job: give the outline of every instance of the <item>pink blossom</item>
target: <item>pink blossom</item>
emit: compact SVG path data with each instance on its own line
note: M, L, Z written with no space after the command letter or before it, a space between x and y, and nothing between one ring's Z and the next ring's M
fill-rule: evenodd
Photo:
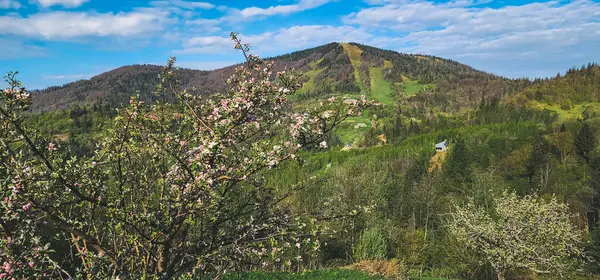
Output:
M32 261L29 261L31 262L28 262L28 264L32 269L35 265L36 264Z
M55 144L50 142L48 145L48 151L52 151L56 150Z
M31 202L29 203L28 203L22 206L23 211L28 211L31 207L32 206Z
M102 196L98 196L97 200L98 198L98 201L102 201Z
M327 144L326 141L323 141L319 144L320 148L326 149L324 148L327 148Z
M335 97L332 97L327 100L331 103L333 103L335 101Z
M97 164L94 160L91 164L94 166Z
M13 271L12 264L12 262L7 262L5 261L2 266L2 269L5 271L10 275L12 275Z
M133 98L132 100L131 98L129 101L129 104L133 104L134 102Z
M7 245L11 245L13 242L11 237L9 236L6 241Z

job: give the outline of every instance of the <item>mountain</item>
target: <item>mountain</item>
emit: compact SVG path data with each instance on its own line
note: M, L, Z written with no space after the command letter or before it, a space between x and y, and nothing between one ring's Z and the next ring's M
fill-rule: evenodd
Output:
M299 92L300 97L311 98L335 93L354 94L368 94L372 98L385 103L393 103L398 95L413 96L417 93L425 93L422 98L431 102L442 99L444 108L458 109L476 104L484 97L502 97L512 92L519 91L528 83L524 80L512 80L487 73L454 61L433 56L406 54L390 51L353 43L330 43L325 45L270 58L276 62L276 70L294 68L305 72L304 86ZM118 68L96 76L88 80L82 80L33 92L33 102L32 111L37 112L64 109L77 104L99 102L116 107L127 101L130 95L139 93L144 100L152 101L156 97L151 94L158 82L158 75L163 67L152 65L132 65ZM180 69L179 78L184 88L192 89L199 94L207 94L225 91L225 81L233 72L235 65L211 71Z

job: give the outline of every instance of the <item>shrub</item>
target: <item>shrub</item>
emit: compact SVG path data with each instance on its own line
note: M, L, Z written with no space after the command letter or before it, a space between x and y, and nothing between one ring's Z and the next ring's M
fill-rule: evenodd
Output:
M494 210L492 215L482 207L478 207L472 202L463 207L458 206L448 222L450 233L454 236L475 254L481 257L482 264L487 263L493 267L499 280L503 280L506 275L511 272L530 271L535 273L560 275L574 269L582 250L581 231L573 226L571 222L573 216L569 211L568 206L560 202L555 198L545 201L535 195L529 195L521 198L512 193L505 192L494 198Z
M363 231L360 237L358 244L356 244L353 250L354 257L355 261L370 260L382 260L386 259L387 255L388 247L388 243L382 231L378 228L372 228Z

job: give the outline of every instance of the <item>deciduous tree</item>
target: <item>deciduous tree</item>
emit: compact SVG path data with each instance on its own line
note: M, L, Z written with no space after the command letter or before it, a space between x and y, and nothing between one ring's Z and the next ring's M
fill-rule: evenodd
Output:
M572 268L576 258L582 254L581 232L572 225L570 220L572 216L569 212L567 205L558 202L555 198L545 201L534 195L529 195L521 198L512 193L505 192L494 200L494 209L491 213L471 202L464 206L457 206L447 222L449 232L481 258L482 262L488 262L495 270L499 280L504 279L506 273L519 269L524 269L539 273L560 275L567 272Z
M158 103L151 106L134 97L116 118L92 158L67 157L59 145L37 136L34 130L24 126L23 118L31 103L28 93L12 75L7 76L10 87L0 93L0 262L4 264L0 272L15 278L53 277L73 273L89 278L106 278L118 276L129 278L168 278L185 273L212 273L218 275L228 268L243 268L249 265L272 266L291 265L301 260L303 255L319 248L318 229L310 225L316 221L279 205L289 194L279 196L264 184L263 173L284 161L293 160L300 149L326 147L323 137L348 116L359 114L368 103L365 99L349 103L332 100L327 104L305 113L290 113L284 109L288 98L300 85L296 71L272 72L274 65L249 53L250 49L232 34L235 45L246 56L246 63L237 68L234 75L227 80L227 92L204 99L178 88L173 58L161 74L157 93L175 96L175 104ZM49 252L49 239L44 232L59 232L60 241L70 243L79 261L73 262L71 269L61 268Z

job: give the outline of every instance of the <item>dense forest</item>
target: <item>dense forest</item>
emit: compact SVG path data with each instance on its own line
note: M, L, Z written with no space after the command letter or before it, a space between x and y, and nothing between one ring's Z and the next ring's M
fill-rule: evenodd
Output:
M2 129L0 163L2 206L0 252L11 252L0 260L35 264L36 269L18 275L22 278L66 277L97 278L118 276L128 278L210 277L228 279L287 277L285 273L315 272L315 279L336 279L333 274L358 280L367 275L334 270L343 267L393 279L595 279L600 271L600 67L595 62L549 79L511 79L490 74L457 62L433 56L404 54L353 43L331 44L262 60L251 56L242 64L212 71L175 69L171 59L167 68L149 65L126 66L85 80L33 92L26 99L19 83L10 75L11 88L0 100ZM16 250L5 238L23 241ZM435 143L445 143L443 150L436 150ZM29 252L50 256L47 260Z

